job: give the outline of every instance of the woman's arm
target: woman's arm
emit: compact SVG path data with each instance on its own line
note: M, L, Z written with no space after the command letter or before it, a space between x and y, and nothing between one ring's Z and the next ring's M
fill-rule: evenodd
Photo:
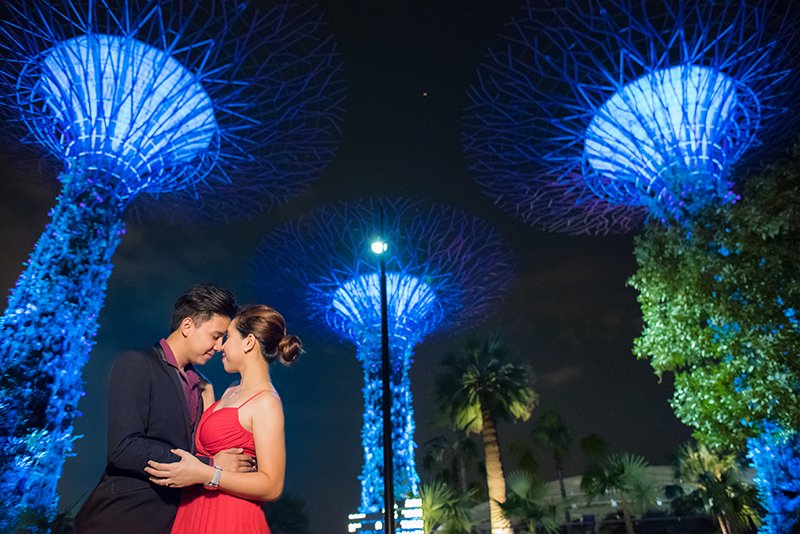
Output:
M248 406L248 413L252 413L252 430L256 447L257 471L250 473L223 471L218 487L227 492L244 498L268 501L277 500L282 492L285 473L285 460L284 420L281 402L278 396L273 393L258 396ZM151 476L150 480L156 484L173 487L183 487L196 484L202 484L211 480L214 474L214 468L204 464L185 451L175 449L174 453L181 457L181 461L169 464L150 461L145 471Z

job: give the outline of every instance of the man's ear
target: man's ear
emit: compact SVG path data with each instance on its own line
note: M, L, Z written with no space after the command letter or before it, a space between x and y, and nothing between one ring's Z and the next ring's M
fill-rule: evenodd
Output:
M183 337L187 337L195 327L194 322L191 317L187 317L182 320L180 324L179 329Z

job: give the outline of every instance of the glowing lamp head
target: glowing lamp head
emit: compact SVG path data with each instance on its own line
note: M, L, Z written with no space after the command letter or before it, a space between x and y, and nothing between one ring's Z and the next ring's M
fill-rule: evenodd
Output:
M652 72L624 86L597 110L585 134L584 159L584 174L590 189L599 196L618 204L646 206L657 211L675 212L688 203L706 204L715 198L732 200L731 183L726 179L730 167L751 143L757 126L758 115L746 112L757 107L756 97L731 78L715 69L692 65L681 65Z
M385 253L388 249L388 244L381 240L377 240L371 243L371 249L374 254L379 255Z
M154 193L183 188L203 165L209 170L215 157L213 148L218 132L212 101L194 75L166 52L129 37L98 34L90 34L63 41L45 52L37 63L28 65L22 76L39 76L30 96L32 102L44 108L44 113L32 114L37 122L29 125L33 133L57 156L70 164L107 173L118 178L130 195L143 191ZM159 176L170 172L171 180L159 181ZM175 180L176 174L185 178Z

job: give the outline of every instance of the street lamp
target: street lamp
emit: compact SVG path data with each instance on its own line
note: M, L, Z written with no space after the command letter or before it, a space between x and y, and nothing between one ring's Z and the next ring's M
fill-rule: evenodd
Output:
M383 429L384 496L384 532L394 534L394 505L393 462L391 407L392 402L391 391L391 365L389 351L388 328L386 265L385 257L388 249L388 244L380 238L371 243L371 251L379 257L381 312L381 362ZM384 230L383 225L383 211L381 208L380 219L380 231L382 236Z

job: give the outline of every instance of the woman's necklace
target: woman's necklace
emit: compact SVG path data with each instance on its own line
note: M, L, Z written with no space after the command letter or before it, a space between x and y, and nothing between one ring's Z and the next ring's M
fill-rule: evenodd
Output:
M229 395L229 399L233 399L234 398L240 393L254 388L262 384L271 384L271 382L269 379L262 381L243 389L239 389L230 393ZM237 387L241 387L241 383L240 385Z

